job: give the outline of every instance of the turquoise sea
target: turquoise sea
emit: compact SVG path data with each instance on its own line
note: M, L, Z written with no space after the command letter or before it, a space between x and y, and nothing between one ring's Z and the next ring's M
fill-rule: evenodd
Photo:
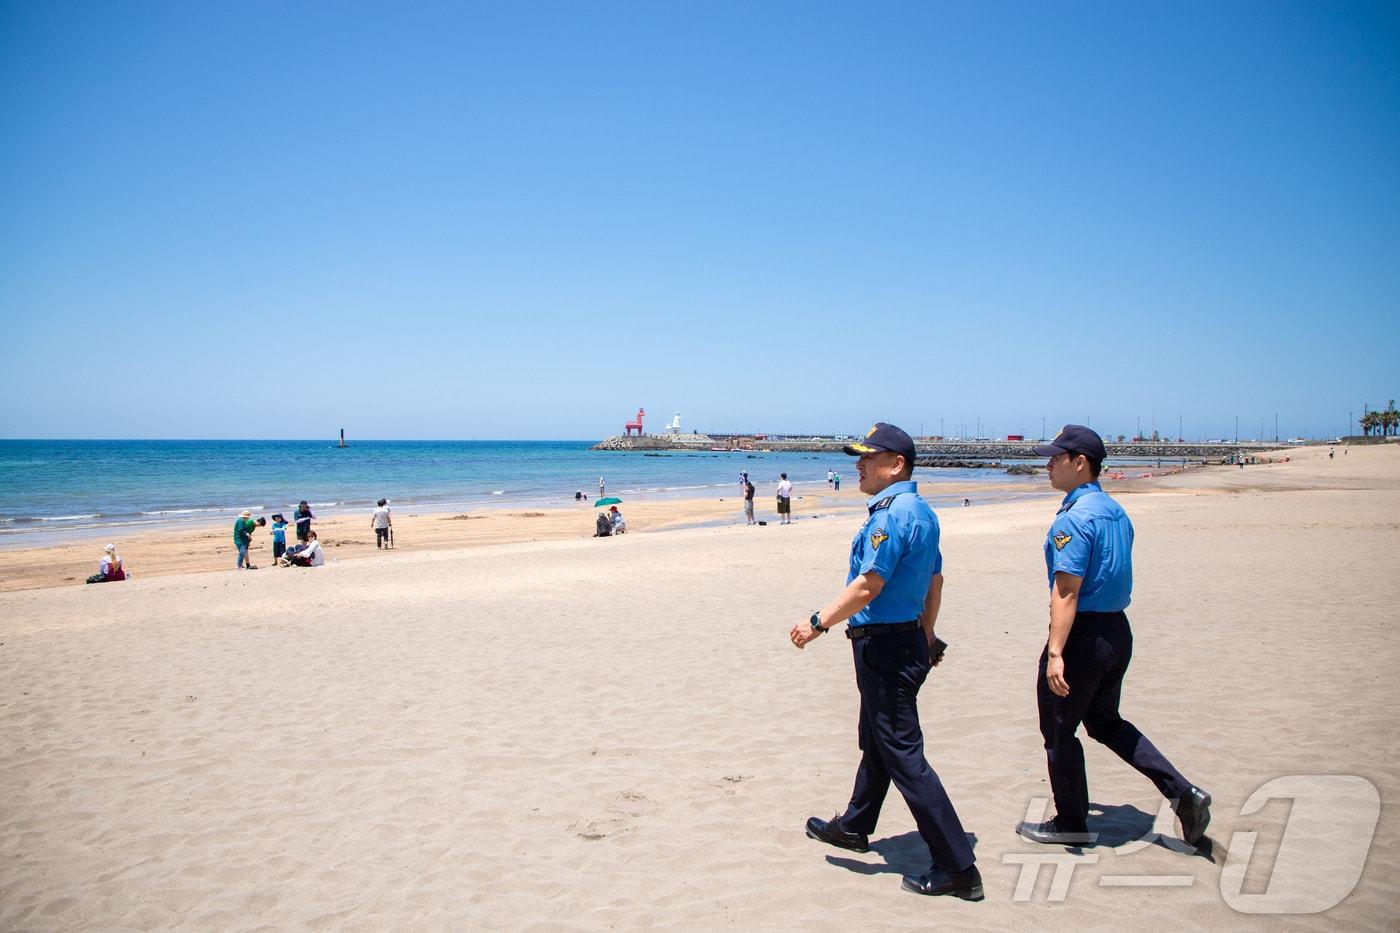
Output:
M0 440L0 544L33 544L78 532L141 530L230 519L245 507L264 514L289 508L304 498L318 515L372 509L376 498L387 497L395 509L431 512L573 503L575 490L596 498L598 477L606 478L608 494L626 499L706 496L737 488L738 472L748 470L761 496L770 495L782 471L798 485L825 484L827 469L839 471L850 489L856 484L854 461L844 455L807 453L615 452L590 450L592 441L359 441L342 450L332 441L143 440ZM1004 484L1008 495L1044 490L1044 477L1012 477L1000 470L921 469L917 475L925 494L936 501L938 485L973 480Z

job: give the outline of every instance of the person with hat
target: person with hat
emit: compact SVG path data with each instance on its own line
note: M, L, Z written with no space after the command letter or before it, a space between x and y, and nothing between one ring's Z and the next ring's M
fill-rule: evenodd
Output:
M253 531L257 528L257 523L252 519L250 510L244 509L235 521L233 530L238 556L236 565L238 569L257 569L249 560L248 553Z
M272 554L274 562L278 561L286 551L286 530L288 523L281 512L271 515L272 523L271 529L272 541Z
M624 518L616 505L611 505L609 511L609 515L612 535L620 535L626 533L626 523Z
M295 533L298 540L303 543L307 542L312 523L315 517L309 505L306 500L301 500L298 506L294 511L293 518L295 525Z
M931 668L940 662L947 645L933 634L941 602L943 582L938 520L912 480L916 451L911 437L897 426L878 422L862 441L843 448L846 454L856 456L860 490L868 496L868 517L852 544L846 588L826 606L792 627L789 638L800 649L843 620L852 646L860 704L858 741L862 754L848 808L828 821L813 817L806 822L807 836L834 846L865 852L891 782L907 802L933 860L929 872L903 877L903 889L926 895L949 895L978 902L985 897L971 846L942 782L925 757L916 696Z
M1044 844L1091 845L1096 837L1086 827L1089 803L1083 750L1076 734L1081 721L1090 737L1103 744L1145 776L1171 801L1185 841L1194 846L1201 840L1209 822L1211 797L1185 778L1137 728L1119 715L1122 684L1132 653L1132 634L1125 611L1131 599L1133 527L1124 510L1097 482L1107 452L1099 435L1087 426L1067 424L1049 444L1037 446L1034 452L1045 457L1052 487L1066 494L1043 543L1050 593L1049 635L1040 659L1037 686L1038 710L1056 813L1052 819L1040 823L1021 822L1016 829L1023 838Z

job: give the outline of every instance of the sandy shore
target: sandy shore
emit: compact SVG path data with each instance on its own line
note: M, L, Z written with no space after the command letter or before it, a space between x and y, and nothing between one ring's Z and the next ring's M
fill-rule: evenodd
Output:
M60 542L0 547L0 592L56 586L79 585L96 570L105 542L117 542L126 569L137 579L178 574L225 571L237 565L231 518L226 522L120 536L118 529ZM588 539L593 535L596 511L590 501L549 508L496 508L462 512L434 513L400 508L394 513L395 550L407 552L475 547L498 544ZM736 490L690 499L653 498L622 503L630 534L645 534L726 522L743 523L742 501ZM331 562L381 557L368 513L319 518L313 524ZM796 489L794 515L800 520L855 513L866 498L849 484L837 494L824 486L807 486ZM1003 497L1017 488L998 484L940 484L935 485L941 500L958 496L985 498ZM272 568L270 527L257 530L249 553L258 569ZM756 518L774 523L778 518L772 496L756 499ZM293 529L288 529L288 539L294 543Z
M1400 793L1400 642L1393 582L1400 541L1400 446L1327 451L1301 451L1290 464L1188 473L1119 489L1136 525L1135 655L1123 711L1215 801L1210 855L1175 852L1152 785L1094 743L1085 742L1103 844L1076 855L1019 841L1012 828L1048 794L1032 693L1046 619L1041 540L1054 508L1048 500L942 511L947 586L940 632L953 646L920 695L929 753L974 840L988 898L980 905L901 893L898 875L927 867L908 809L892 793L870 854L844 853L804 838L803 820L843 808L856 762L856 697L847 640L833 634L798 652L785 631L842 584L855 513L780 528L698 527L600 542L582 537L407 549L308 571L182 573L105 586L68 586L0 593L0 929L397 929L650 927L772 929L905 928L934 923L973 929L1171 927L1395 929L1400 822L1390 805ZM1378 789L1383 803L1373 842L1328 834L1333 826L1365 824L1365 796L1337 791L1240 813L1262 784L1289 775L1354 775ZM1241 914L1237 895L1297 888L1300 857L1308 887L1345 889L1355 877L1346 857L1358 847L1370 853L1353 891L1323 914ZM1058 895L1048 868L1026 886L1025 861L1060 857L1069 883Z

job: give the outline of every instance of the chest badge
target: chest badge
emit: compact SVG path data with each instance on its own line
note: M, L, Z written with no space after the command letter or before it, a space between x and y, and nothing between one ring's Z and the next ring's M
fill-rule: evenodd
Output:
M873 549L878 550L881 544L890 537L882 528L876 530L871 533L870 538L871 544Z
M1065 532L1061 532L1053 536L1052 540L1057 551L1062 550L1072 539L1071 535Z

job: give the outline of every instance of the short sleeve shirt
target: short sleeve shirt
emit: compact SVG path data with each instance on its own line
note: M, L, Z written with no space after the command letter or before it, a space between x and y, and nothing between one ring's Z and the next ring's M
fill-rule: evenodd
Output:
M1094 481L1080 486L1066 496L1048 532L1044 548L1048 580L1051 586L1058 571L1082 578L1077 609L1088 612L1115 612L1124 610L1130 604L1132 584L1131 553L1134 534L1132 525L1124 509Z
M867 501L868 518L852 542L847 583L872 570L883 579L884 585L879 595L849 620L851 626L900 623L920 619L932 576L942 571L942 564L939 546L939 526L935 513L918 494L915 481L894 483Z
M373 514L373 527L378 528L388 528L390 521L390 510L386 507L382 506L377 508Z
M780 498L791 498L792 484L789 480L781 480L777 487L777 496Z

